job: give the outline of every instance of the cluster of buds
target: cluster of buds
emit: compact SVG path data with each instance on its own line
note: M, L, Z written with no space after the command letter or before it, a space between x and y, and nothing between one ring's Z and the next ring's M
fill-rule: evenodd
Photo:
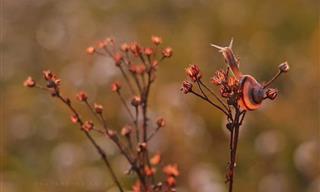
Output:
M190 78L193 82L196 82L200 80L202 76L200 72L200 67L199 69L198 65L191 65L190 67L186 68L186 73Z
M159 182L155 180L155 174L161 163L161 155L157 153L149 159L149 143L159 130L166 125L164 118L159 118L155 121L156 125L156 129L151 129L148 111L148 101L151 86L156 78L157 69L162 61L173 56L173 50L169 47L161 47L163 40L157 36L151 36L151 46L145 47L136 42L126 42L118 46L113 38L107 38L98 42L95 46L90 46L86 49L86 53L91 56L105 56L112 59L115 65L120 71L123 78L123 85L116 81L111 84L111 91L117 94L129 115L130 121L122 128L119 136L116 130L109 128L106 118L103 115L104 107L96 102L91 103L86 92L80 90L76 95L76 99L86 106L94 116L96 121L88 120L84 121L69 98L63 96L60 90L61 80L54 74L48 70L43 71L43 77L47 83L45 88L40 86L29 76L23 83L25 87L36 87L43 88L65 104L71 113L70 119L73 124L77 124L95 148L109 170L114 181L120 191L124 191L108 160L107 154L95 140L91 132L99 133L112 141L131 166L130 172L135 172L138 180L132 188L134 192L156 192L173 191L176 183L176 178L179 174L176 166L169 165L162 170L167 177L165 181ZM127 93L125 88L129 88L130 93ZM125 95L132 99L128 101Z

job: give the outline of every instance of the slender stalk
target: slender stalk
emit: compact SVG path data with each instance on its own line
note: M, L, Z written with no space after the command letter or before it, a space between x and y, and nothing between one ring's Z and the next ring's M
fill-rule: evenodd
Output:
M199 79L199 83L207 89L219 102L223 105L226 110L230 112L230 110L224 102L210 89L200 80Z
M199 97L209 103L222 112L229 117L229 115L226 111L216 104L214 103L209 99L208 98L201 95L193 91L190 91L191 93Z
M96 142L89 133L83 130L82 129L83 122L80 117L80 116L73 106L64 98L58 93L57 96L57 98L61 100L75 115L77 117L79 125L81 129L85 134L86 136L95 148L97 152L98 152L109 171L120 192L121 192L125 191L123 190L119 181L115 174L115 173L111 166L106 154L102 149Z
M267 87L275 80L282 74L282 71L278 71L278 72L273 78L263 85L263 88L266 88Z
M120 64L119 68L121 72L121 73L123 76L132 94L135 95L135 92L131 83L127 75L123 69L123 68Z
M129 115L133 123L135 121L134 117L125 100L119 90L118 92L117 92L121 101Z

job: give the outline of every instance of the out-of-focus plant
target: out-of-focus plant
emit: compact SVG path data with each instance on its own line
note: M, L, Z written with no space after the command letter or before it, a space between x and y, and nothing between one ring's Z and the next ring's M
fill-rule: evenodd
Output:
M75 107L70 98L64 96L61 90L61 81L57 75L48 70L43 71L43 77L46 82L45 86L40 85L29 76L23 86L39 88L50 93L52 97L61 101L71 112L71 120L73 124L78 124L81 130L92 144L101 157L112 177L119 191L125 191L123 187L109 162L107 154L96 141L92 132L103 135L110 139L117 147L121 153L127 160L131 167L128 173L134 172L137 176L137 181L132 187L133 192L175 191L176 177L180 174L176 164L171 164L164 166L162 170L166 177L164 181L155 178L156 169L161 162L161 155L157 153L151 156L148 148L148 144L160 129L166 125L165 120L161 117L154 121L149 120L148 109L149 94L152 86L156 79L157 68L162 61L171 57L173 52L170 47L165 48L161 48L162 40L159 36L152 36L151 40L153 45L149 47L143 47L136 42L124 43L118 46L113 38L108 38L99 42L95 46L91 46L86 49L87 54L91 56L100 56L112 58L116 66L121 73L127 88L127 92L131 95L131 103L127 103L126 99L123 92L125 90L120 82L116 81L111 85L111 90L118 95L130 118L130 122L124 125L119 135L116 130L111 129L103 113L104 109L102 105L90 101L86 92L82 91L76 94L76 99L84 104L94 116L100 125L95 125L92 120L86 120Z
M278 94L278 90L272 88L268 88L274 80L278 78L282 73L286 73L289 69L289 65L285 62L279 65L279 71L272 79L264 83L259 83L252 75L244 75L240 72L239 67L240 62L233 52L232 49L233 40L232 39L228 47L223 47L212 44L211 45L219 50L222 54L227 65L227 68L216 71L214 76L211 79L211 83L219 88L220 96L217 94L202 81L202 77L200 69L197 65L192 65L187 68L186 71L187 76L191 79L191 82L186 80L182 83L181 91L186 94L190 93L202 99L223 113L227 119L226 127L230 133L230 159L228 163L228 168L226 176L226 183L229 183L229 192L232 192L233 188L233 182L235 173L237 148L239 136L239 130L244 120L247 111L253 111L259 108L265 99L269 99L274 100ZM194 86L198 87L198 91L195 91Z

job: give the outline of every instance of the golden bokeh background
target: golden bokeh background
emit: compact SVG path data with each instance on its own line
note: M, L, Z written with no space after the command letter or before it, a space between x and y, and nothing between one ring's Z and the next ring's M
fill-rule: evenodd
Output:
M227 45L232 37L234 38L234 50L241 60L241 70L245 73L252 74L260 81L268 80L277 70L277 65L286 60L290 66L290 72L280 77L273 85L281 91L276 101L267 101L259 111L249 112L241 133L235 182L235 191L264 192L313 192L320 191L319 104L319 55L320 51L319 2L315 0L295 0L271 1L235 0L229 1L207 0L163 0L159 1L91 0L1 0L1 86L1 138L0 181L1 191L8 192L30 191L34 192L99 191L117 191L98 156L89 143L70 121L68 112L61 104L43 92L27 89L22 86L23 80L30 75L39 81L43 69L50 69L59 75L62 79L64 93L74 98L76 92L83 89L89 93L90 99L104 104L109 123L117 130L126 123L127 116L118 99L110 90L110 83L120 75L109 59L99 57L89 58L84 51L88 46L108 36L114 36L119 42L136 40L145 45L149 45L151 35L163 36L164 44L173 47L174 57L160 65L157 81L151 96L151 117L164 116L168 124L156 137L151 145L151 150L161 152L166 163L175 162L179 164L181 175L178 179L178 192L226 192L227 188L224 179L228 158L228 135L224 127L225 119L220 113L198 99L180 92L180 84L185 78L184 68L190 64L198 64L202 69L204 81L208 82L215 70L224 67L223 57L208 44ZM97 136L99 143L104 146L119 176L128 189L134 180L134 176L125 176L124 172L129 166L112 144L101 137ZM87 110L80 104L76 106L85 114L89 114Z

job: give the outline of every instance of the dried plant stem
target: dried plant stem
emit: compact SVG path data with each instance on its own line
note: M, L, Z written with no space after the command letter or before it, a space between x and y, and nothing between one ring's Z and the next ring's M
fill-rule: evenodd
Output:
M219 102L223 105L226 110L230 113L230 108L228 107L227 106L214 92L210 89L200 80L199 79L199 83L209 91Z
M120 99L125 108L129 115L133 123L135 120L135 119L133 115L126 102L124 98L120 92L119 90L118 92L117 92Z
M263 88L266 88L267 87L275 80L281 75L282 71L278 71L278 72L273 78L263 85Z
M95 148L97 152L98 152L109 171L120 192L121 192L125 191L123 190L119 181L114 171L111 166L106 154L102 149L96 142L90 134L89 132L83 131L84 132L86 136ZM61 100L74 114L77 117L79 125L82 131L82 129L83 122L80 117L80 116L73 106L63 97L58 93L57 96L57 98Z
M216 104L212 102L209 98L201 95L193 91L189 91L196 96L197 96L202 99L214 106L214 107L218 109L222 112L229 117L229 115L226 111Z
M241 112L237 105L236 107L235 105L235 117L233 122L232 123L233 125L231 130L230 131L230 160L228 176L227 180L229 183L229 192L232 192L233 188L233 181L235 171L236 163L236 156L238 143L239 135L239 130L242 123L244 119L246 112L246 111Z
M132 85L130 80L129 79L127 75L123 69L121 65L120 64L119 68L121 72L121 73L125 80L132 94L135 95L135 92Z

